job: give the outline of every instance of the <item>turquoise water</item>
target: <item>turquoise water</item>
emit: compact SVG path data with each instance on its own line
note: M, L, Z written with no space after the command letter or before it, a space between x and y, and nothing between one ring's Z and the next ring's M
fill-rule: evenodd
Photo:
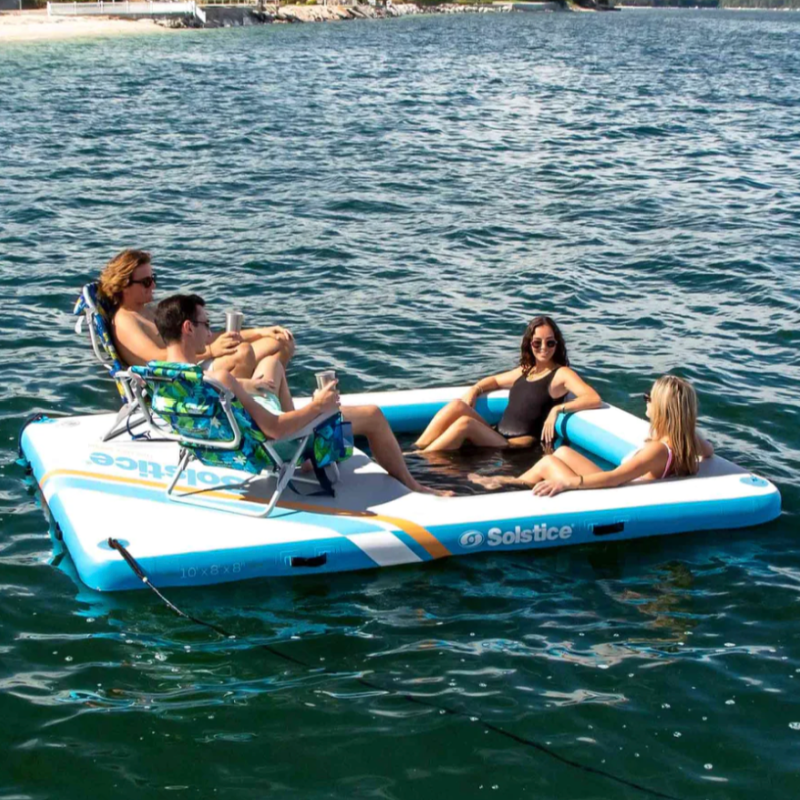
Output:
M0 51L0 441L0 609L0 797L173 796L346 798L533 797L549 798L791 798L800 793L800 684L798 503L799 499L800 192L800 17L790 14L628 12L611 15L501 15L196 32L171 36L5 46ZM453 559L417 568L169 592L180 607L249 639L233 642L172 615L150 592L102 597L76 584L16 459L15 437L25 415L39 409L78 413L114 408L115 392L72 331L69 313L77 289L124 245L152 250L164 293L190 288L212 299L212 319L235 301L254 322L289 324L301 344L290 376L298 394L310 388L314 368L336 366L346 392L463 383L512 364L524 322L537 312L553 312L566 331L573 362L609 401L641 414L639 395L659 373L673 369L695 381L701 397L703 428L722 454L775 481L783 493L784 516L761 528L547 553Z

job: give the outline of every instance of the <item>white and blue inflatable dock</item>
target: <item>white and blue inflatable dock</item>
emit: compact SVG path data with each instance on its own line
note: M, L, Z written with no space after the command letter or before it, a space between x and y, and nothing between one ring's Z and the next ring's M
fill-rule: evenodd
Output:
M112 591L144 587L119 553L107 544L113 536L132 554L156 587L203 585L246 579L386 567L477 553L524 550L708 530L740 528L769 522L781 513L781 497L775 485L717 456L703 463L697 476L606 489L564 493L552 498L535 497L528 489L446 498L412 493L359 451L342 465L335 497L309 496L307 484L297 493L287 488L276 510L266 519L229 513L243 503L267 503L273 481L260 481L244 492L231 486L241 481L243 474L193 463L178 488L196 492L216 508L207 509L171 502L164 493L178 462L178 444L122 436L103 442L115 414L42 419L25 426L20 445L82 581L95 590ZM560 417L558 425L565 440L614 465L645 441L649 424L617 408L607 407ZM438 410L467 388L453 388L343 396L343 405L378 404L396 432L420 432ZM504 391L480 399L477 408L491 422L499 420L508 398Z

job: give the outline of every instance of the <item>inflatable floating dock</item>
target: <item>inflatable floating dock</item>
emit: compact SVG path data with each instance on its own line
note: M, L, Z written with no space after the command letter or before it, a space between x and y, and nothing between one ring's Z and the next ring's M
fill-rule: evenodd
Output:
M230 513L230 509L268 501L272 482L261 481L244 491L230 487L243 479L241 473L195 465L187 470L178 488L197 493L215 507L210 509L171 502L164 494L179 459L177 443L133 439L126 433L104 443L115 414L37 420L24 427L20 445L82 581L95 590L112 591L144 587L121 556L107 541L114 536L139 563L155 586L203 585L263 577L346 571L423 562L450 556L573 545L706 530L740 528L768 522L780 515L781 497L775 485L717 456L702 464L698 476L539 498L527 489L445 498L412 493L359 451L342 465L335 497L309 495L310 486L285 491L275 511L266 519ZM617 408L609 407L559 417L558 429L566 441L613 465L644 442L649 424ZM343 405L374 403L381 407L395 432L420 432L437 411L467 388L455 388L343 396ZM499 420L507 402L507 391L480 398L477 408L491 423Z

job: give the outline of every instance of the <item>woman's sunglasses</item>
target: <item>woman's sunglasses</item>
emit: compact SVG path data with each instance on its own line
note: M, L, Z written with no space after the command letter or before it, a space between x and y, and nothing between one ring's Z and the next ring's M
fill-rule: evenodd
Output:
M556 347L557 343L556 339L547 339L545 340L536 338L531 340L531 345L534 350L540 350L544 348L550 349Z
M130 280L128 285L140 284L147 290L157 283L157 278L155 273L153 273L152 276L148 276L142 279L138 280Z
M645 403L651 403L652 401L651 394L649 393L644 393L642 396Z

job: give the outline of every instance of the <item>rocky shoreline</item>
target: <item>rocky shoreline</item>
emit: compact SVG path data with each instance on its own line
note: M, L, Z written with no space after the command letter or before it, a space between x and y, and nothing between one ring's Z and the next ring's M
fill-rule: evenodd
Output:
M158 24L172 28L195 27L209 28L230 27L264 24L287 24L317 22L328 22L361 19L378 19L427 14L497 13L512 11L512 4L459 4L453 3L425 6L409 3L388 3L384 6L360 5L293 5L279 6L265 1L260 7L222 6L205 6L206 22L186 18L157 20Z

